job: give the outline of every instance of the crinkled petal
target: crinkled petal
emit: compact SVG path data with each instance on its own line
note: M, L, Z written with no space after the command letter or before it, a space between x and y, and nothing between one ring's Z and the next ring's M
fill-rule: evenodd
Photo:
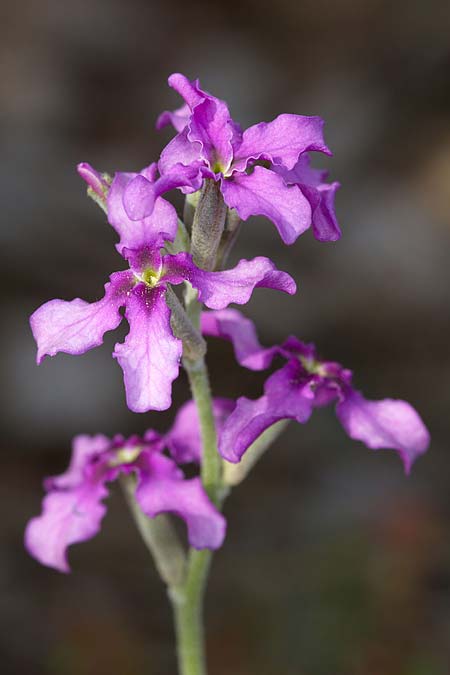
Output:
M73 439L71 460L68 469L58 476L47 478L44 483L46 491L49 491L56 488L61 489L67 489L76 487L80 485L85 477L86 471L91 461L109 449L111 445L111 440L102 434L91 436L82 434L77 436Z
M172 513L183 519L187 526L189 544L195 548L200 549L206 548L217 549L223 544L226 528L226 521L209 499L203 487L199 478L185 479L181 471L176 468L172 460L156 453L144 455L139 463L138 474L138 483L136 491L136 499L142 510L148 517L154 517L161 513Z
M324 121L319 117L312 117L289 114L281 114L271 122L267 123L263 122L252 126L243 132L242 142L236 151L232 169L239 171L245 171L250 160L256 160L261 159L268 160L274 164L282 165L291 170L301 154L307 151L319 151L328 155L332 154L325 142L323 136L323 129Z
M188 280L199 292L199 300L211 309L223 309L231 303L243 304L247 303L256 287L270 288L283 291L292 295L296 292L296 284L290 275L276 269L274 263L265 257L258 257L251 260L241 260L235 268L218 272L210 272L197 268L192 260L192 255L185 253L180 253L174 256L165 256L166 273L164 279L170 283L179 283L183 280Z
M173 206L168 202L154 195L152 183L140 174L116 173L107 197L108 220L120 237L120 241L116 246L118 251L122 254L124 248L134 249L151 244L157 247L163 245L166 240L173 241L176 235L178 224L177 213ZM135 192L134 198L141 209L140 214L135 218L131 218L124 206L124 201L129 189L136 185L141 186L140 198ZM146 196L146 189L151 195L151 207L145 214Z
M186 166L198 166L201 162L205 163L208 158L205 158L202 151L202 143L199 141L193 142L188 139L189 130L187 125L184 130L175 136L162 151L158 165L159 170L162 176L169 173L179 164Z
M179 108L173 111L165 111L158 116L156 123L156 129L159 130L170 124L174 127L177 132L180 132L184 129L190 118L191 110L186 103Z
M135 412L145 412L151 409L164 410L171 406L171 386L174 379L178 376L179 366L182 350L182 342L174 337L170 324L171 312L165 301L165 287L158 287L151 289L143 284L138 284L127 298L125 315L130 325L130 330L123 344L116 344L114 354L123 370L128 407Z
M225 309L220 311L203 312L201 316L201 328L204 335L223 338L232 342L236 358L239 364L251 370L263 370L269 367L273 359L279 352L279 347L264 348L259 342L254 323L236 309Z
M241 219L245 220L252 215L264 215L275 224L284 243L291 244L311 225L311 207L308 201L299 188L295 185L288 186L280 176L274 172L263 167L256 166L251 174L234 173L232 179L222 180L222 191L224 199L228 207L236 209Z
M187 129L188 129L187 137L190 142L200 142L202 147L201 156L208 161L213 172L227 172L233 159L233 150L232 143L235 131L227 105L222 101L214 97L208 97L196 106L192 113Z
M385 399L378 401L368 401L357 391L349 390L336 408L337 416L346 432L352 439L361 441L368 447L372 449L387 448L397 450L402 458L407 474L415 459L427 450L430 439L428 431L420 417L413 407L408 403L402 400Z
M340 183L336 182L330 184L324 184L317 188L311 187L304 185L298 185L310 203L312 211L312 221L313 233L316 239L323 242L337 241L342 235L341 230L336 217L334 203L336 190L340 188Z
M335 213L334 202L336 190L341 186L337 181L330 184L324 182L328 172L311 168L309 155L305 154L301 156L299 160L292 170L288 170L281 166L274 166L273 170L281 176L287 184L296 184L301 190L310 203L312 211L312 223L314 236L320 241L337 241L341 236L341 231Z
M59 352L63 352L76 355L82 354L102 343L104 333L117 327L122 319L118 309L125 304L126 297L133 283L133 276L131 272L118 272L111 275L110 282L105 285L105 295L100 301L92 303L86 302L78 298L71 301L57 299L49 301L36 310L30 318L31 328L38 347L37 358L37 363L41 362L46 355L53 356Z
M147 220L159 203L167 204L175 212L175 223L177 223L175 211L171 205L158 197L173 189L182 188L184 192L193 192L198 190L201 186L203 178L200 171L201 163L194 162L185 167L181 162L171 167L169 172L162 176L153 183L149 181L142 175L138 175L129 182L123 193L123 206L128 217L134 225L134 221L138 221L143 218ZM173 241L176 234L176 225L174 232L172 223L170 241ZM159 226L163 226L163 218Z
M194 401L190 400L180 407L177 413L172 427L167 434L165 438L166 445L175 461L179 464L194 462L199 463L201 456L201 441L199 420L197 407ZM213 411L217 433L219 434L225 420L234 408L235 404L234 400L223 398L214 398L213 403Z
M250 400L244 397L239 398L234 410L225 422L219 440L219 452L224 459L233 463L237 463L249 447L264 431L275 423L283 419L294 419L301 423L307 422L312 412L314 403L314 396L307 378L305 378L303 369L297 361L292 360L279 370L269 377L265 384L265 394L257 400Z
M187 77L179 73L174 73L168 77L168 85L177 92L184 100L187 106L192 110L193 110L195 106L202 102L209 94L201 89L199 85L199 80L190 81Z
M107 495L107 490L102 481L92 481L81 484L71 489L51 491L43 500L43 510L41 515L33 519L28 523L25 534L25 545L29 553L41 563L63 572L70 572L67 558L67 547L72 544L87 540L96 535L100 528L101 521L107 509L101 500Z

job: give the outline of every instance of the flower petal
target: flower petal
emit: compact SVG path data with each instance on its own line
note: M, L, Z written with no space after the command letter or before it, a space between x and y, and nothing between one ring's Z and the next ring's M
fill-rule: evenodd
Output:
M208 97L194 108L187 128L188 132L187 137L190 142L200 142L202 147L201 153L203 158L208 161L213 172L227 172L233 159L233 150L232 143L235 133L235 129L227 105L222 101L214 97ZM215 165L218 165L216 170Z
M223 338L232 342L236 358L239 364L251 370L263 370L269 367L273 359L279 352L279 347L264 348L259 342L254 323L236 309L225 309L220 311L203 312L201 316L201 328L204 335Z
M80 176L88 185L99 197L104 198L105 194L109 187L107 183L99 172L92 167L89 163L84 162L77 164L77 171Z
M86 471L91 461L105 452L111 447L111 440L102 434L91 436L82 434L75 437L72 442L72 451L70 464L67 470L58 476L46 478L44 484L47 491L54 489L68 489L76 487L80 485L85 477Z
M283 165L288 169L292 169L301 154L307 151L319 151L328 155L332 154L325 142L323 136L323 128L324 122L320 117L312 116L311 117L291 114L282 114L269 123L263 122L250 127L244 131L241 145L236 150L233 168L237 171L245 171L250 160L266 159L275 164Z
M427 450L430 440L429 433L419 415L410 404L402 400L385 399L378 401L368 401L357 391L349 390L336 408L337 416L346 432L352 439L361 441L368 447L372 449L387 448L397 450L402 458L406 472L409 473L412 464L416 458Z
M281 177L274 172L263 167L256 166L251 174L233 174L232 179L222 180L222 191L225 202L231 208L235 208L243 221L252 215L263 215L270 219L276 226L284 243L291 244L311 225L311 208L309 202L296 185L288 186Z
M28 523L25 534L25 545L29 553L41 563L63 572L70 572L67 557L67 547L72 544L90 539L99 531L101 522L107 509L101 501L108 493L102 481L91 480L69 489L52 491L43 499L43 510L41 515L33 519Z
M124 342L116 345L113 355L118 361L123 370L128 406L133 412L145 412L151 409L164 410L171 406L171 386L174 379L178 376L179 366L182 350L182 342L174 337L170 324L171 312L165 301L165 288L161 286L151 289L143 284L138 284L127 298L125 315L130 325L130 330Z
M71 301L57 299L49 301L36 310L30 318L31 328L38 347L37 358L37 364L41 362L46 355L53 356L59 352L63 352L71 354L82 354L102 343L104 333L117 327L122 319L118 309L124 305L127 294L133 283L133 276L131 272L118 272L111 275L110 282L105 285L105 295L100 301L92 303L86 302L78 298Z
M159 170L162 176L169 173L179 164L186 166L197 166L201 163L206 161L202 152L202 145L200 141L192 142L188 139L189 130L187 125L184 130L176 135L167 145L162 151L158 165Z
M148 517L154 517L161 513L172 513L183 519L187 526L189 544L195 548L200 549L206 548L217 549L223 544L226 528L226 521L209 499L203 487L199 478L185 479L182 472L177 468L171 459L155 453L143 453L140 459L138 469L138 483L136 491L136 499L142 510Z
M176 215L175 209L167 202L157 198L173 189L182 188L184 192L195 192L200 188L203 180L200 170L201 162L194 162L186 166L180 163L171 166L169 171L152 183L140 174L133 178L125 188L123 192L123 206L128 217L133 223L143 218L147 220L160 202L164 203L171 207ZM171 229L171 242L176 237L176 226L173 232L173 225ZM159 226L163 226L163 218Z
M248 302L255 287L264 287L283 291L292 295L296 292L296 284L290 275L276 269L274 263L265 257L258 257L251 260L241 260L235 268L218 272L210 272L200 269L193 263L191 255L183 252L173 256L165 256L164 260L166 268L165 280L170 283L179 283L183 280L188 280L199 292L199 300L211 309L223 309L231 303L244 304Z
M165 437L166 445L175 461L179 464L194 462L200 463L202 445L201 444L200 428L197 407L194 401L190 400L180 407L177 413L172 427ZM235 404L234 400L223 398L213 398L213 412L217 433L219 433L225 420L234 408Z
M224 459L233 463L239 462L242 456L252 443L268 428L281 419L294 419L301 423L307 422L312 412L314 403L314 395L310 388L308 379L304 377L304 371L298 361L292 360L268 378L265 384L265 394L257 400L252 400L242 397L237 400L236 407L224 424L219 441L219 452Z
M165 111L158 116L156 123L156 129L160 130L171 123L177 132L180 132L184 129L190 118L191 110L186 103L179 108L173 111Z
M325 182L327 172L310 167L310 158L308 154L303 154L292 170L288 170L281 166L276 166L272 169L282 177L287 184L294 184L299 187L311 205L313 231L315 238L321 241L337 241L341 236L341 231L335 214L334 205L335 194L340 185L337 181L330 184Z
M177 213L173 206L163 199L158 199L154 194L152 184L142 174L116 173L107 197L108 220L120 237L120 242L115 246L121 255L124 248L134 249L151 244L157 247L163 245L165 240L174 241L178 225ZM131 218L123 204L130 188L133 188L134 195L133 199L140 205L141 211L136 218ZM149 215L145 214L146 192L151 193L151 208L147 210ZM139 196L135 190L136 186L140 187Z

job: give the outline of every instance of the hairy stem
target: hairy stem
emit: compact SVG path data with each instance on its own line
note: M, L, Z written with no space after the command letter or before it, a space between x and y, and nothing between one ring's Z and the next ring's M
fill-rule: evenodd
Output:
M208 373L204 357L193 361L186 358L183 362L188 376L193 397L196 404L200 423L200 429L202 444L201 479L206 491L213 502L217 504L218 494L221 477L221 461L217 447L217 439L210 386Z
M181 587L174 587L169 590L169 596L171 600L174 612L177 643L177 650L179 675L206 675L206 660L204 642L203 602L208 574L212 556L212 552L208 550L199 551L191 549L189 556L188 572L185 584Z

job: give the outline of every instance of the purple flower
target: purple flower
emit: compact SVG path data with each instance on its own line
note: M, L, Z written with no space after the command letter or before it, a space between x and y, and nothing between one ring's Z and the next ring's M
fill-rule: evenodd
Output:
M219 450L223 458L231 462L238 462L251 443L266 429L281 419L294 419L300 423L305 423L311 415L314 408L336 402L336 414L346 433L353 439L362 441L370 449L389 448L395 449L401 456L407 473L418 456L427 450L429 443L429 434L419 415L409 403L401 400L385 399L378 401L368 401L352 387L352 373L337 363L319 360L314 346L306 344L291 336L282 346L267 349L259 344L253 324L236 310L206 313L201 321L204 334L219 336L232 341L238 363L252 370L262 370L269 366L277 354L286 360L286 364L269 376L264 385L264 395L255 401L241 396L238 400L235 408L225 422L220 436Z
M220 182L223 198L228 207L236 209L241 219L245 220L252 215L264 215L274 222L284 242L291 245L311 224L311 213L317 208L315 199L295 181L285 182L280 170L292 171L301 156L309 150L331 154L323 139L323 120L318 117L308 117L284 113L271 122L257 124L244 131L232 120L226 103L200 89L198 81L191 82L181 74L172 74L168 83L185 99L185 105L172 113L165 111L156 122L159 128L169 123L179 132L162 152L158 168L163 179L173 178L173 186L180 187L184 179L184 191L193 191L198 183L199 175ZM130 217L138 219L151 213L155 198L163 192L164 184L157 182L153 185L142 176L138 176L130 184L125 193L124 204ZM334 240L339 235L335 227L327 236L325 229L321 227L319 239ZM263 167L261 163L268 164L269 168ZM187 175L188 166L192 174ZM313 229L317 237L317 226Z
M127 440L120 436L115 436L112 440L102 435L91 436L81 435L74 438L71 461L68 470L59 476L46 479L44 484L47 494L43 501L43 512L28 523L25 534L25 545L30 554L43 564L64 572L70 571L67 559L67 548L72 544L88 540L97 534L106 511L103 499L109 494L106 484L116 479L120 473L137 475L136 500L144 514L151 518L165 512L177 515L185 521L190 545L199 549L205 548L216 549L222 545L226 528L225 519L207 497L199 478L185 479L184 474L172 459L162 454L165 443L164 439L151 429L141 438L134 436Z
M132 221L127 217L122 204L123 191L135 174L116 173L107 197L108 219L119 235L118 252L129 262L130 270L113 273L105 287L105 295L100 301L89 303L78 298L69 302L58 299L49 301L35 311L30 320L33 333L38 346L37 363L41 362L46 355L52 356L59 352L81 354L102 343L104 333L117 327L123 319L119 309L125 306L125 316L131 328L124 342L116 345L113 355L123 369L128 407L135 412L144 412L150 409L163 410L171 406L171 384L178 375L183 343L173 335L170 323L171 311L166 302L167 284L179 284L187 280L199 293L199 300L212 309L222 309L231 303L246 304L255 287L273 288L292 294L296 291L295 282L288 274L277 270L269 259L261 257L250 260L241 260L235 268L220 272L208 272L195 267L190 254L162 255L159 250L165 240L174 238L177 225L176 212L170 204L161 198L157 199L152 214L138 221ZM151 177L149 169L146 177Z

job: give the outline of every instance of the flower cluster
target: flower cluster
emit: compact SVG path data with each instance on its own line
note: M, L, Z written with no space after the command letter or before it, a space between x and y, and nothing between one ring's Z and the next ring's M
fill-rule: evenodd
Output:
M252 215L263 215L274 223L284 243L291 244L310 227L318 241L336 241L342 235L333 209L338 182L326 183L326 172L310 167L311 151L331 155L323 136L322 119L285 113L268 123L262 122L244 130L230 116L226 103L201 89L199 83L174 73L168 83L185 101L178 110L161 113L156 126L173 125L176 134L162 152L158 161L136 173L117 172L112 179L82 162L77 169L120 239L115 247L129 267L111 274L102 299L95 301L53 299L36 310L29 321L37 344L37 362L61 352L78 355L101 344L105 333L116 328L122 320L122 308L130 329L123 343L116 344L113 354L123 371L127 403L134 413L170 408L172 387L182 362L190 378L195 400L181 406L171 430L163 436L152 430L139 437L77 436L74 441L71 465L63 475L47 480L42 514L28 523L25 546L42 563L67 572L67 546L90 538L98 532L105 510L106 485L121 475L135 475L135 500L142 513L151 518L165 511L180 517L186 522L189 544L195 548L218 548L224 540L225 524L215 489L223 484L216 448L207 445L216 441L204 428L208 410L219 439L218 451L225 462L237 463L267 429L284 418L306 423L315 408L335 402L337 417L350 437L364 442L368 447L397 449L408 472L414 459L428 448L428 431L411 405L399 400L369 401L353 389L351 372L336 363L319 360L315 348L292 337L279 346L262 348L253 323L229 304L246 305L256 288L268 288L294 295L297 284L265 256L241 261L233 269L222 269L224 258L217 255L232 230L227 221L245 221ZM253 370L266 370L278 356L286 362L265 381L264 394L255 401L244 398L210 400L207 380L201 395L196 394L195 378L204 371L204 338L214 336L232 341L238 363ZM183 223L164 195L175 187L185 194L189 204L198 204L192 223ZM219 467L217 482L212 487L202 474L208 452L210 465ZM188 463L200 466L201 477L186 478L179 466ZM184 304L171 288L183 283L185 291ZM200 230L202 251L196 249ZM209 309L198 319L203 304Z

